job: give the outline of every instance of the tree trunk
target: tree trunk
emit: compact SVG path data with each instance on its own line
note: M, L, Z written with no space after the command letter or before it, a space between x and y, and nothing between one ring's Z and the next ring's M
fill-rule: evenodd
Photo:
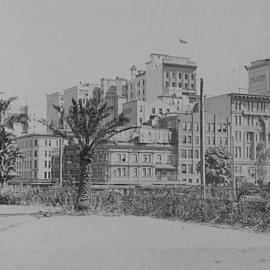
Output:
M77 200L77 208L80 210L87 209L89 204L89 197L90 187L92 176L92 167L91 162L90 162L87 160L81 159L80 164L81 171L80 178L78 193Z

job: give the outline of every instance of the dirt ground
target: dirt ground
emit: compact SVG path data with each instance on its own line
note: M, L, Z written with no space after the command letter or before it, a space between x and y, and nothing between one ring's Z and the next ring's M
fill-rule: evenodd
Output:
M187 223L142 217L61 216L43 217L36 215L42 208L38 207L10 208L0 206L0 270L43 270L47 269L84 270L110 270L150 270L155 269L162 270L179 269L190 270L198 269L251 270L270 269L270 235L261 233L224 228L218 228L205 225Z

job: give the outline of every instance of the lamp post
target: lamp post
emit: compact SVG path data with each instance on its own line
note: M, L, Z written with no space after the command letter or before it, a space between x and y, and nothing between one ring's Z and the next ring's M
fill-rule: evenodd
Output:
M200 173L201 175L202 194L203 197L207 196L206 195L206 190L205 171L205 151L204 128L204 97L203 84L203 80L201 77L200 82L200 151L201 169Z

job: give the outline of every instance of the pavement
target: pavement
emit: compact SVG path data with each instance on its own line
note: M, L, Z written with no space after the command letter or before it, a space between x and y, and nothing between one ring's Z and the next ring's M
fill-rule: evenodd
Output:
M37 270L57 269L64 270L110 270L150 270L154 269L161 270L182 269L186 270L197 269L204 270L215 269L233 270L270 269L270 234L256 233L251 231L226 228L219 228L205 225L157 219L146 217L132 217L128 216L112 217L90 216L63 216L41 217L37 214L44 208L14 208L10 211L13 215L1 215L2 212L8 213L9 209L0 207L0 269L6 270Z

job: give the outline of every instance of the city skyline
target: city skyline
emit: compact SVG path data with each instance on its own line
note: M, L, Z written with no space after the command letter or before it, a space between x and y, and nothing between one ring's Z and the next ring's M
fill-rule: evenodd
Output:
M202 3L195 1L171 1L169 3L162 1L104 1L100 3L96 1L81 1L77 3L70 1L33 1L29 0L24 2L10 1L2 1L1 28L3 34L1 38L0 90L5 92L3 96L18 96L21 103L37 104L45 118L46 110L46 94L61 90L76 84L80 81L99 83L100 77L113 78L118 76L130 79L130 66L135 65L140 69L144 69L150 53L162 53L172 55L189 57L198 63L198 78L203 77L205 81L205 91L207 95L215 95L237 91L239 88L247 88L247 73L243 67L258 59L268 58L268 50L270 43L270 35L265 27L269 21L268 11L270 6L268 1L206 1ZM189 43L180 45L179 38Z

